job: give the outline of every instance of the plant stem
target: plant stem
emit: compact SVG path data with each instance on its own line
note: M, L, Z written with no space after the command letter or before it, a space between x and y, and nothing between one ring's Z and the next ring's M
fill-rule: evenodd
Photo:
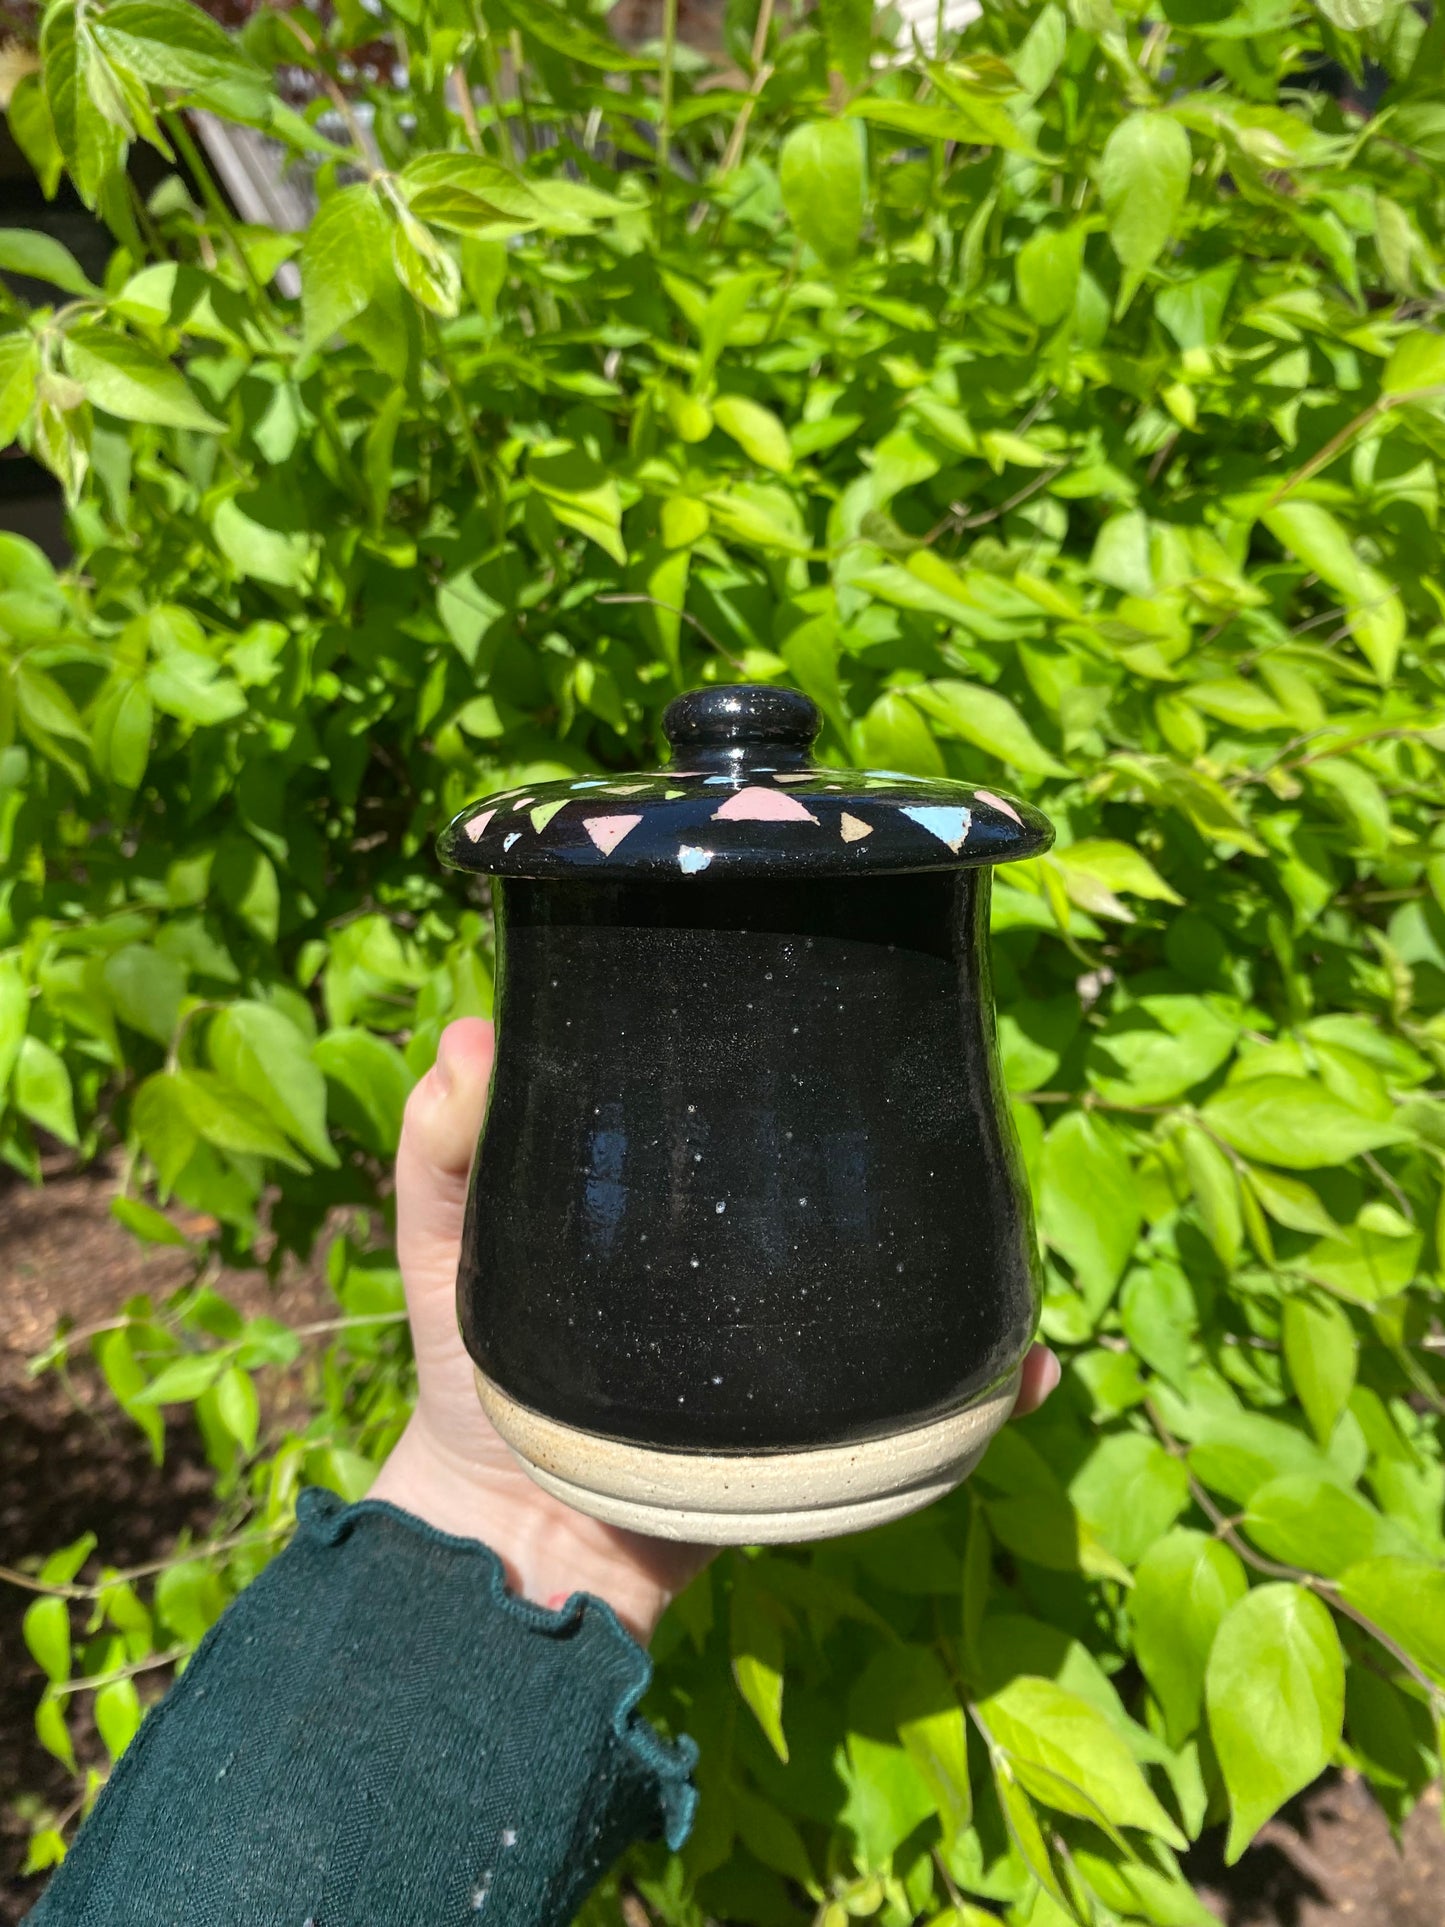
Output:
M176 1662L186 1657L191 1649L182 1644L163 1652L125 1665L103 1674L79 1678L59 1683L53 1690L58 1694L68 1694L83 1690L94 1690Z
M504 112L502 75L495 45L479 7L474 9L474 24L478 38L477 42L492 110L494 132L500 160L512 171L516 171L516 156Z
M0 1566L0 1580L41 1595L89 1602L103 1597L117 1586L164 1572L179 1564L188 1563L200 1558L218 1557L235 1550L280 1537L291 1530L290 1522L259 1530L241 1533L186 1550L171 1557L115 1572L108 1580L96 1585L50 1584L11 1568Z
M1335 459L1373 421L1394 408L1414 402L1431 400L1445 395L1445 384L1436 384L1422 388L1378 397L1325 443L1320 449L1281 483L1265 504L1265 510L1272 508Z
M524 155L531 156L537 152L538 146L525 84L525 58L520 32L514 29L509 36L509 44L513 65L518 104L522 128Z
M1144 1410L1166 1450L1185 1464L1192 1497L1213 1524L1217 1536L1224 1540L1244 1563L1267 1577L1296 1583L1354 1622L1388 1653L1426 1694L1429 1704L1438 1711L1445 1707L1445 1694L1390 1635L1342 1596L1332 1582L1296 1567L1261 1556L1238 1532L1235 1522L1224 1514L1188 1466L1184 1447L1169 1433L1151 1399L1144 1400Z
M489 493L490 486L485 464L474 431L470 414L459 381L435 323L429 322L433 335L435 357L453 402L459 431L467 453L469 464L478 487L485 494Z
M775 0L762 0L750 53L754 73L747 98L740 109L731 131L718 171L720 176L726 176L739 161L749 125L760 94L775 69L764 60Z
M269 292L259 279L240 238L232 212L214 181L180 111L163 113L162 118L173 141L196 185L211 217L224 236L251 291L270 319L276 320Z
M657 139L659 206L659 237L665 220L666 190L671 165L670 154L674 67L676 43L678 0L664 0L663 17L663 49L660 70L659 110Z
M459 63L453 70L451 76L459 112L462 119L470 147L477 153L483 153L483 144L464 64Z

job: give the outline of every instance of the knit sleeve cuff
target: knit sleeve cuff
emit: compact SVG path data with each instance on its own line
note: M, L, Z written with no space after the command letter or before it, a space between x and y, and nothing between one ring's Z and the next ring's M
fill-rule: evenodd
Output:
M611 1663L606 1668L614 1697L609 1721L620 1749L652 1790L663 1837L672 1851L681 1848L691 1829L698 1796L691 1778L699 1753L688 1736L665 1741L638 1709L654 1675L648 1652L626 1631L611 1606L591 1593L574 1592L560 1608L551 1609L527 1601L508 1589L501 1558L483 1542L446 1533L387 1501L366 1499L348 1504L328 1489L305 1488L297 1499L298 1536L320 1547L338 1546L370 1518L385 1518L431 1546L474 1562L485 1598L501 1614L522 1629L548 1640L573 1639L586 1630L605 1641Z

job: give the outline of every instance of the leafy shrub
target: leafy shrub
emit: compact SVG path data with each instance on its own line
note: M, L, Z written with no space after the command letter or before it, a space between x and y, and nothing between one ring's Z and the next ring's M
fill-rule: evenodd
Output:
M189 1646L275 1546L303 1478L358 1494L405 1417L409 1368L381 1182L405 1095L448 1017L489 1007L487 922L430 856L432 832L464 800L516 781L650 761L663 702L699 679L791 679L820 704L833 759L1008 783L1050 809L1059 847L1000 878L994 916L1002 1039L1049 1261L1044 1330L1068 1360L1057 1398L998 1442L969 1488L920 1517L840 1544L726 1557L682 1599L660 1634L659 1712L703 1742L701 1822L680 1860L641 1855L627 1874L666 1921L1149 1921L1203 1921L1175 1857L1206 1825L1228 1820L1230 1855L1331 1760L1357 1765L1397 1821L1436 1771L1445 1661L1440 1265L1445 1056L1444 597L1435 576L1445 385L1441 295L1445 26L1379 0L1155 0L990 7L938 60L870 61L869 9L831 0L809 18L732 8L725 73L672 44L620 55L595 17L540 0L418 0L258 15L233 37L176 0L54 0L9 121L45 182L66 171L117 241L102 288L46 236L0 235L0 261L59 290L0 335L0 417L68 491L77 561L60 576L18 539L1 542L4 1154L34 1173L38 1133L125 1155L118 1215L143 1238L174 1238L169 1199L214 1222L191 1287L89 1341L116 1398L162 1452L162 1408L190 1405L217 1471L218 1535L154 1576L75 1585L88 1543L51 1558L26 1632L49 1678L39 1732L68 1761L67 1710L88 1691L112 1755L134 1731L145 1666ZM187 105L270 133L315 182L320 210L304 238L231 218L180 115ZM206 1254L275 1263L327 1235L337 1317L306 1333L238 1314L205 1280ZM264 1426L257 1381L303 1369L310 1423ZM178 165L143 206L123 172L134 140ZM356 81L351 50L382 41L405 84Z

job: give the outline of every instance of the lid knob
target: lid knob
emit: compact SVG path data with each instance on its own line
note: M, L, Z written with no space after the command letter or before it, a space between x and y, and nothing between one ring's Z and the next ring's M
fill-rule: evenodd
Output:
M784 764L802 764L821 727L821 715L813 702L799 692L772 685L717 685L684 692L671 702L663 716L663 728L676 758L709 762L748 758L752 752L766 752Z

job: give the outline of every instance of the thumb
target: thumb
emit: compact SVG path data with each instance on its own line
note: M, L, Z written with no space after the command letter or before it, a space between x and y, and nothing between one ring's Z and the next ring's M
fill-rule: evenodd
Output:
M396 1164L397 1251L414 1317L433 1293L449 1294L454 1290L470 1168L485 1112L494 1054L494 1026L480 1018L463 1018L442 1032L435 1064L414 1089L406 1105Z

